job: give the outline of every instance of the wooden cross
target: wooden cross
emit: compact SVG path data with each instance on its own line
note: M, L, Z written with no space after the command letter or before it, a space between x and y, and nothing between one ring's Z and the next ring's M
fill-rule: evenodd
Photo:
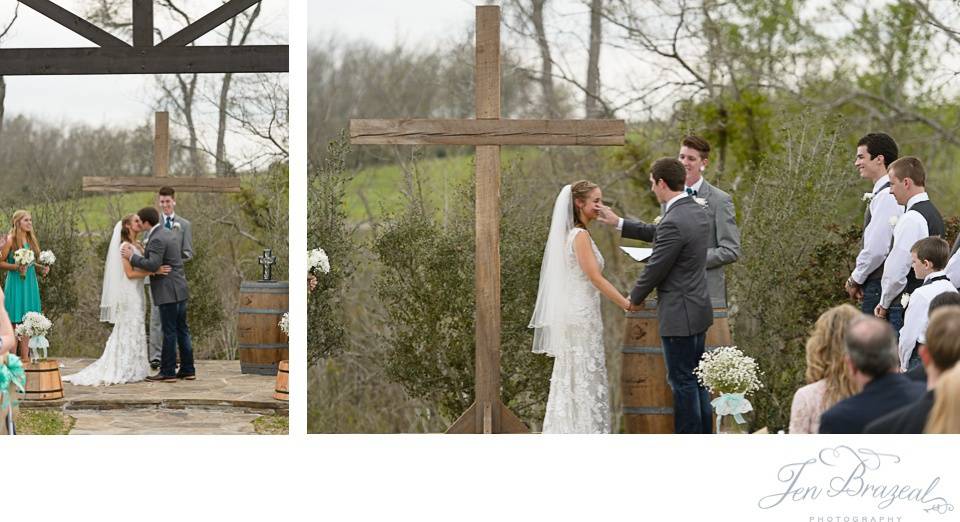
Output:
M476 6L476 46L475 85L476 119L456 120L409 119L403 120L350 120L350 137L353 144L475 145L476 205L475 285L476 295L475 401L448 429L448 433L520 433L529 431L523 422L502 403L500 393L500 335L501 331L500 300L499 210L500 202L500 145L578 145L607 146L624 145L626 123L621 120L512 120L500 118L500 10L498 6Z
M169 177L170 140L169 135L169 116L167 112L156 112L155 119L154 161L154 177L82 177L82 188L83 192L120 192L124 193L135 192L157 192L161 187L170 186L178 192L240 192L240 180L236 178L184 177Z

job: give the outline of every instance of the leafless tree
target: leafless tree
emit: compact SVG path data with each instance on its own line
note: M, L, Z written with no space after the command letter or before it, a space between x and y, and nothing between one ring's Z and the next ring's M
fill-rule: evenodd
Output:
M4 109L6 90L6 83L3 75L0 75L0 134L2 134L3 129ZM0 33L0 42L5 38L13 26L18 17L19 5L18 1L14 8L14 11L9 21Z

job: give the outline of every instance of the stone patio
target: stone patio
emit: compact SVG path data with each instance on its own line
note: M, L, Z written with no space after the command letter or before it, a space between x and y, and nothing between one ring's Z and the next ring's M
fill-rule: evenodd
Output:
M196 361L197 380L172 383L146 382L97 387L79 386L64 382L64 399L48 401L23 401L20 406L24 409L41 408L60 409L77 420L70 434L232 434L255 433L251 421L264 414L288 415L288 402L273 399L275 376L241 375L239 361ZM61 359L61 375L69 375L92 363L94 359Z

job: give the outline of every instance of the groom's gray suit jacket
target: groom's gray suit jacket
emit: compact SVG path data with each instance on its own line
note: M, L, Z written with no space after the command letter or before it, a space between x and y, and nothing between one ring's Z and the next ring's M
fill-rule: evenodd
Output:
M159 225L150 230L149 238L143 256L134 253L130 260L132 266L151 272L156 271L162 264L171 266L171 272L164 276L152 276L150 287L154 305L160 305L179 302L188 299L188 290L181 251L181 243L179 235Z
M640 304L656 287L659 330L660 336L690 336L705 332L713 322L712 306L706 279L706 265L710 219L708 213L690 197L683 197L676 201L664 214L658 225L636 222L624 221L622 232L623 237L654 243L652 254L630 295L632 304Z

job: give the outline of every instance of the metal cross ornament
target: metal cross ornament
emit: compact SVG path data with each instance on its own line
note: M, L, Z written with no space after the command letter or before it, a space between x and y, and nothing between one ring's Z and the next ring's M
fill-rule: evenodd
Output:
M277 257L272 255L272 249L266 248L261 256L258 257L259 264L262 265L263 269L261 281L272 281L272 266L277 262Z

